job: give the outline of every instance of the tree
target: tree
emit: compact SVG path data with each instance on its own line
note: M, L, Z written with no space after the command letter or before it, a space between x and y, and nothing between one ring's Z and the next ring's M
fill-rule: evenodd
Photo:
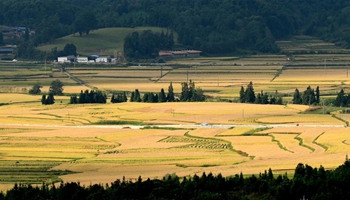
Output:
M170 82L170 84L168 88L168 92L167 97L166 97L168 102L173 102L175 99L174 92L172 84L172 82Z
M46 99L46 95L42 95L41 103L44 105L54 104L54 102L55 104L54 99L55 101L54 96L52 92L50 92L47 97Z
M48 105L53 104L55 103L54 94L51 92L50 92L46 100L46 104Z
M44 105L46 105L46 95L44 93L42 96L41 103Z
M36 95L41 93L41 90L42 86L41 86L37 83L35 84L34 84L32 88L29 90L29 94L33 94Z
M74 56L78 54L76 52L77 50L76 46L72 43L68 44L70 43L66 44L63 50L62 54L65 55L74 55Z
M262 98L260 93L258 93L255 101L256 104L262 104Z
M336 98L335 101L335 106L340 106L342 107L347 106L347 98L345 97L345 93L343 89L341 89L339 93L338 93Z
M255 101L255 94L253 86L253 84L251 81L247 86L247 88L245 92L245 102L250 103L254 103Z
M51 82L51 84L50 89L49 87L49 92L52 92L54 96L55 95L62 95L63 93L63 89L64 91L63 86L64 86L62 82L59 80L57 79Z
M74 95L70 97L70 104L77 104L78 102L78 100L77 95Z
M293 101L292 99L293 103L294 104L302 104L302 101L299 90L296 88L293 96Z
M245 90L243 86L241 86L240 93L240 99L239 97L240 103L244 103L246 101Z
M98 28L98 22L95 15L91 12L87 11L82 12L84 13L79 14L74 22L74 32L78 32L81 37L83 33L86 33L88 36L90 32L90 31Z
M163 87L159 93L158 97L158 101L160 102L166 102L167 100Z
M306 105L310 105L315 103L316 101L314 90L309 86L308 86L306 90L303 92L302 99L302 104Z
M189 94L188 84L187 82L183 82L182 84L181 82L182 93L181 91L180 101L184 102L189 100L190 99Z
M316 89L316 104L319 104L320 102L320 93L319 86L317 86Z
M269 104L268 94L266 93L263 94L263 91L261 91L262 100L262 104Z
M194 92L191 98L191 101L196 102L201 102L205 101L206 98L204 94L202 89L200 88L195 88Z
M142 99L141 98L140 93L138 89L135 89L134 95L133 98L133 102L141 102Z

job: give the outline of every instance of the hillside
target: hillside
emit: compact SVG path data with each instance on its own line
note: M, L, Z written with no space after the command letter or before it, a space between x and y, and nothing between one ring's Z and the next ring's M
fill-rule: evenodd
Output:
M56 46L58 50L62 50L67 43L73 43L77 48L77 53L80 55L89 55L93 54L106 55L113 55L117 52L123 51L124 38L129 34L136 31L141 32L145 30L151 30L154 32L168 31L164 28L154 27L138 27L134 28L104 28L96 30L92 32L88 35L83 35L81 38L78 33L74 35L72 34L55 40L50 44L43 45L38 47L39 50L45 51L49 51Z
M185 0L165 0L161 1L155 0L119 0L111 1L85 0L83 4L81 0L62 1L52 0L21 1L3 0L0 4L0 23L9 26L25 26L35 30L37 34L30 36L31 44L35 46L42 44L53 42L56 38L60 38L74 33L87 34L92 30L114 27L133 27L148 26L169 28L178 33L177 42L189 48L199 49L210 55L229 55L243 53L276 53L280 51L275 41L288 39L293 35L301 34L318 37L328 42L332 42L339 46L350 48L349 32L350 28L350 5L349 1L343 0L334 1L330 0L309 0L303 1L279 0L266 1L254 0L249 1L241 0L224 1L218 0L195 0L191 1ZM26 48L22 52L31 52L31 48ZM19 56L28 57L33 56L25 53Z

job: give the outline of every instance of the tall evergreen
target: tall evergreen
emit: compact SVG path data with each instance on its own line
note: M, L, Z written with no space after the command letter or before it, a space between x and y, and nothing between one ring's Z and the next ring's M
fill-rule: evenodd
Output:
M298 89L296 87L293 97L293 101L292 99L293 103L294 104L302 104L302 101L300 93Z
M319 86L317 86L316 89L315 93L316 92L315 96L316 94L316 104L319 104L320 102L320 93Z
M168 102L173 102L175 99L174 90L172 84L172 82L170 82L170 84L168 88L168 93L166 98Z
M132 93L131 91L130 102L134 102L135 92L133 91Z
M343 89L341 89L339 93L338 93L336 98L335 101L335 106L340 106L342 107L347 106L347 99L345 95L345 93Z
M310 105L315 103L316 102L315 93L313 89L309 86L308 86L306 90L303 92L302 97L302 104L306 105Z
M189 101L189 93L188 84L187 82L183 82L182 84L181 82L181 87L182 91L181 92L180 101L185 102L185 101Z
M240 93L240 99L239 97L240 103L245 103L246 101L246 99L245 90L243 86L241 86Z
M46 104L50 105L48 104L54 104L55 102L54 95L51 91L48 95L48 96L46 100Z
M247 86L247 88L245 92L245 102L250 103L254 103L255 101L255 94L252 81L250 81L250 82Z
M46 105L46 95L44 93L42 96L41 103L44 105Z
M134 95L133 98L133 102L141 102L142 99L141 98L140 93L138 89L135 89Z
M163 87L159 93L158 98L158 102L166 102L167 101L165 93Z

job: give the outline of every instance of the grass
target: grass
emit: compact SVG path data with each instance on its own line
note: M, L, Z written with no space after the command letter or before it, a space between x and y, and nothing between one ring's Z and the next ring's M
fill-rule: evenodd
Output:
M320 143L317 143L318 138L322 136L324 133L323 131L323 133L316 137L312 142L313 143L321 147L326 151L328 150L328 147L327 146Z
M309 149L313 152L315 151L315 148L312 147L304 144L303 141L304 140L300 137L299 136L298 134L295 138L295 139L299 141L299 145L301 146Z
M145 30L151 30L154 32L160 32L163 30L164 32L168 31L166 29L155 27L137 27L133 28L108 28L100 29L92 31L89 35L83 35L81 38L78 34L76 35L69 35L62 38L57 39L51 44L40 46L38 50L49 51L56 46L58 50L63 50L64 46L69 43L73 43L77 48L77 53L80 55L90 55L94 54L105 55L114 55L118 52L123 52L124 38L129 34L136 31L141 32Z
M280 141L276 139L274 135L268 135L272 138L272 142L276 142L280 149L281 149L288 152L293 153L294 153L294 152L288 149L284 146L283 145Z
M255 134L256 133L267 130L272 129L270 128L259 128L251 130L250 130L241 134L243 136L250 136Z
M108 120L101 120L103 121L99 121L91 124L94 125L141 125L145 124L143 122L135 121L124 121Z
M64 175L74 173L68 170L60 170L50 171L50 168L60 163L59 162L47 161L32 161L28 160L6 161L2 160L0 163L1 172L0 173L0 183L19 183L36 184L40 184L44 182L48 184L51 183L55 183L63 180L58 177Z

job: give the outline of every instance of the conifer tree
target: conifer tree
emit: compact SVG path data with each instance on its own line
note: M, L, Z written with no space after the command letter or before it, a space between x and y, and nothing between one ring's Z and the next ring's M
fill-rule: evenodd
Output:
M319 104L320 102L320 93L319 86L317 86L316 89L316 95L315 93L316 97L316 104Z
M54 100L54 94L51 92L50 92L46 100L46 104L54 104L55 102L54 103L55 98Z
M299 90L297 89L296 88L293 96L293 101L292 99L293 103L294 104L302 104L302 101Z
M127 98L125 90L123 93L123 102L127 102L128 99Z
M166 102L167 98L166 100L166 96L163 87L159 93L158 98L158 102Z
M46 95L44 93L42 96L41 103L44 105L46 105Z
M254 103L255 101L255 94L252 81L250 81L250 82L247 86L247 88L245 92L245 102L250 103Z
M346 106L347 102L347 100L345 96L345 93L343 89L341 89L339 93L337 95L335 102L335 106Z
M240 99L240 103L244 103L246 101L245 90L243 86L241 86L240 93L240 97L239 101Z
M168 93L166 99L168 102L173 102L175 99L174 92L172 84L172 82L170 82L170 84L168 88Z

